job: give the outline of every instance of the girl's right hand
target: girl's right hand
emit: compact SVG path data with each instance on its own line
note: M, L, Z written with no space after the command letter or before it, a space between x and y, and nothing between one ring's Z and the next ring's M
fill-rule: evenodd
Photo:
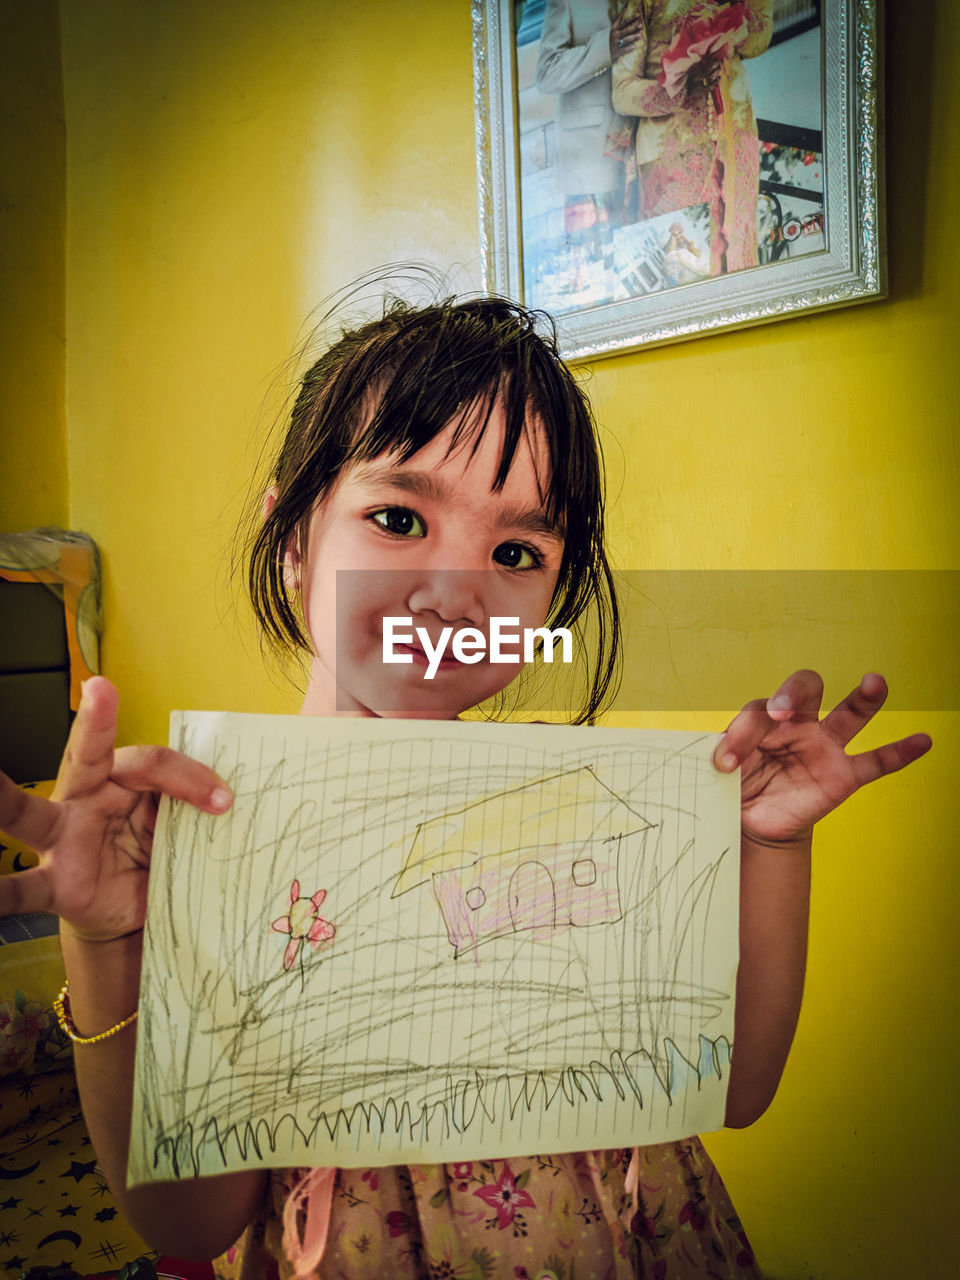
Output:
M134 933L144 925L148 874L159 794L167 794L215 815L229 809L233 796L219 777L208 767L164 746L138 746L115 750L118 692L106 678L94 677L85 682L81 703L70 734L51 800L29 793L0 773L0 829L38 851L40 866L0 878L0 915L44 910L58 914L76 936L89 941L104 941Z

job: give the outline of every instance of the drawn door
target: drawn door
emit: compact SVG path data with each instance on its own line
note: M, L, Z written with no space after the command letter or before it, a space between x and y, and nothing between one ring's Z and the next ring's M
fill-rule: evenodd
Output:
M556 927L557 906L554 882L549 870L542 862L532 860L521 863L511 875L508 890L508 901L513 931L538 930L551 933Z

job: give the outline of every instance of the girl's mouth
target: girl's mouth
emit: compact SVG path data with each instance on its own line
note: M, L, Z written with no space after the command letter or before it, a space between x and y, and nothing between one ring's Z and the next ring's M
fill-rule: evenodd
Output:
M414 645L394 642L394 653L407 653L412 656L413 664L426 669L431 665L431 660L423 649ZM439 660L433 659L435 671L461 669L466 665L447 651Z

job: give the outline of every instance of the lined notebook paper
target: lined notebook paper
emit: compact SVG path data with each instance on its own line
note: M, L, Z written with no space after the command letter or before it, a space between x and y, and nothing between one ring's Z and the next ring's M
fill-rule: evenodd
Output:
M234 807L221 818L163 799L154 843L138 1035L130 1183L216 1173L248 1167L387 1165L466 1160L662 1142L722 1126L732 1041L738 928L739 782L712 769L715 736L613 729L175 712L170 743L215 768L236 792Z

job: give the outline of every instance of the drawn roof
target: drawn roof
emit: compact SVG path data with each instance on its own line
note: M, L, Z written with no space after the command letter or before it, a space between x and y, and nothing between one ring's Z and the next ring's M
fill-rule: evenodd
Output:
M397 878L391 896L396 897L430 880L434 873L463 866L465 850L487 858L541 845L579 844L631 834L648 829L653 825L598 778L591 766L585 766L542 777L483 798L419 824L403 868Z

